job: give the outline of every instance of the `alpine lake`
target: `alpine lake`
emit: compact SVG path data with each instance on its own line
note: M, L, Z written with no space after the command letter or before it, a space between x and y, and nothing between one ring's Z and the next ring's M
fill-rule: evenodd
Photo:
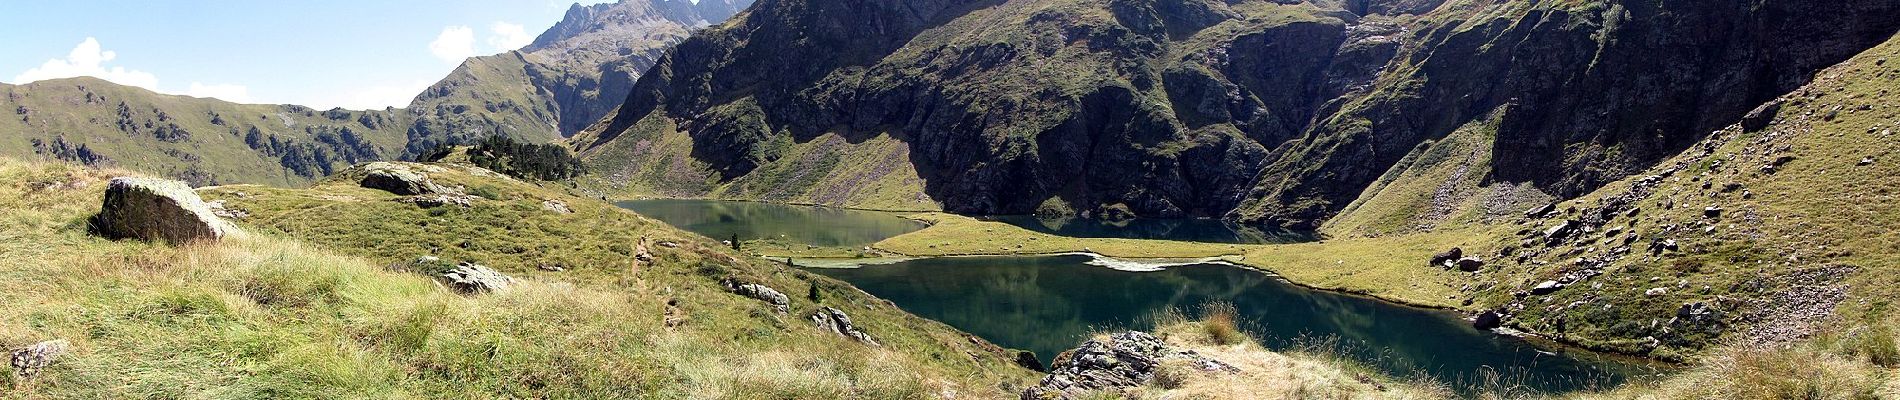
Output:
M809 271L844 281L914 314L939 321L1006 347L1034 352L1045 364L1095 333L1119 329L1150 329L1156 316L1171 311L1194 317L1203 304L1222 302L1233 305L1242 330L1269 349L1331 352L1398 377L1429 377L1459 390L1500 383L1550 393L1609 388L1629 380L1659 374L1664 367L1640 360L1560 347L1473 328L1455 312L1417 308L1353 295L1303 288L1266 272L1215 262L1184 262L1145 264L1143 260L1114 260L1086 254L1067 255L938 257L865 264L805 262L799 264L834 265ZM775 238L817 246L860 247L927 227L898 213L752 202L666 199L619 202L619 206L717 240ZM1310 240L1310 235L1269 231L1208 220L1139 219L1112 223L1081 219L1044 220L1026 216L983 217L1058 236L1109 237L1252 244Z

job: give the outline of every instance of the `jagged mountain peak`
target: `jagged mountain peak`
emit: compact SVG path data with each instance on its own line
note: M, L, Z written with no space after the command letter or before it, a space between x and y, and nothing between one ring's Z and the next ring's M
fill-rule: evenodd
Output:
M596 35L624 26L633 27L650 25L657 22L675 24L691 29L705 27L725 20L751 4L754 0L705 0L696 2L689 0L623 0L618 2L589 5L573 4L565 14L562 20L538 36L532 43L520 50L530 53L557 47L563 42L590 35Z

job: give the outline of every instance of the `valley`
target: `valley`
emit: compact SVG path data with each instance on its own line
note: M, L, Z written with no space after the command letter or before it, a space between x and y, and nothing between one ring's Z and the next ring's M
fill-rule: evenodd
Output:
M1893 312L1900 250L1900 0L1733 2L1414 0L623 0L567 7L557 24L496 54L470 57L403 106L370 111L253 104L165 94L88 76L0 84L0 268L0 346L13 351L7 398L1286 398L1839 399L1900 398L1900 315Z

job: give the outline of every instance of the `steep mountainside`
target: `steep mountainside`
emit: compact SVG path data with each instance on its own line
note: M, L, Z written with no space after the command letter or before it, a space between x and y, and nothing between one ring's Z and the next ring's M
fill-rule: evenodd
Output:
M696 35L666 55L611 118L572 139L611 186L623 193L731 197L889 208L935 208L974 213L1028 213L1042 208L1104 212L1125 209L1144 216L1211 216L1312 227L1341 212L1371 187L1409 181L1394 169L1424 145L1465 131L1484 162L1454 172L1504 190L1494 203L1514 206L1581 194L1656 164L1761 103L1804 84L1813 73L1885 40L1899 25L1900 0L1822 6L1803 1L1703 3L1674 2L1324 1L1303 2L1179 0L783 1L762 4L733 23ZM1408 207L1431 207L1417 199L1404 199Z
M722 22L751 4L751 0L625 0L588 6L573 5L562 20L525 48L507 53L470 58L449 75L420 94L408 108L417 115L409 154L419 153L442 143L465 143L494 133L532 142L548 142L570 135L597 121L619 105L637 77L655 63L665 49L686 38L694 30Z
M307 182L359 161L393 158L403 153L408 118L396 111L315 110L295 105L251 105L230 103L212 99L157 94L144 89L120 85L93 78L85 77L42 81L24 85L0 85L0 106L9 112L0 122L0 155L25 159L55 159L94 165L110 165L139 168L186 180L197 185L238 182L286 185Z

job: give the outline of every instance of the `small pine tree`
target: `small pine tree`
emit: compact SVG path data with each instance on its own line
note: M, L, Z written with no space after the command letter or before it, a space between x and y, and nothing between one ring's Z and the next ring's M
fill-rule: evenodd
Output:
M741 244L737 234L732 234L729 240L731 246L733 250L737 251L741 250Z
M809 300L815 303L822 301L822 294L820 289L817 283L813 282L810 287L807 296Z

